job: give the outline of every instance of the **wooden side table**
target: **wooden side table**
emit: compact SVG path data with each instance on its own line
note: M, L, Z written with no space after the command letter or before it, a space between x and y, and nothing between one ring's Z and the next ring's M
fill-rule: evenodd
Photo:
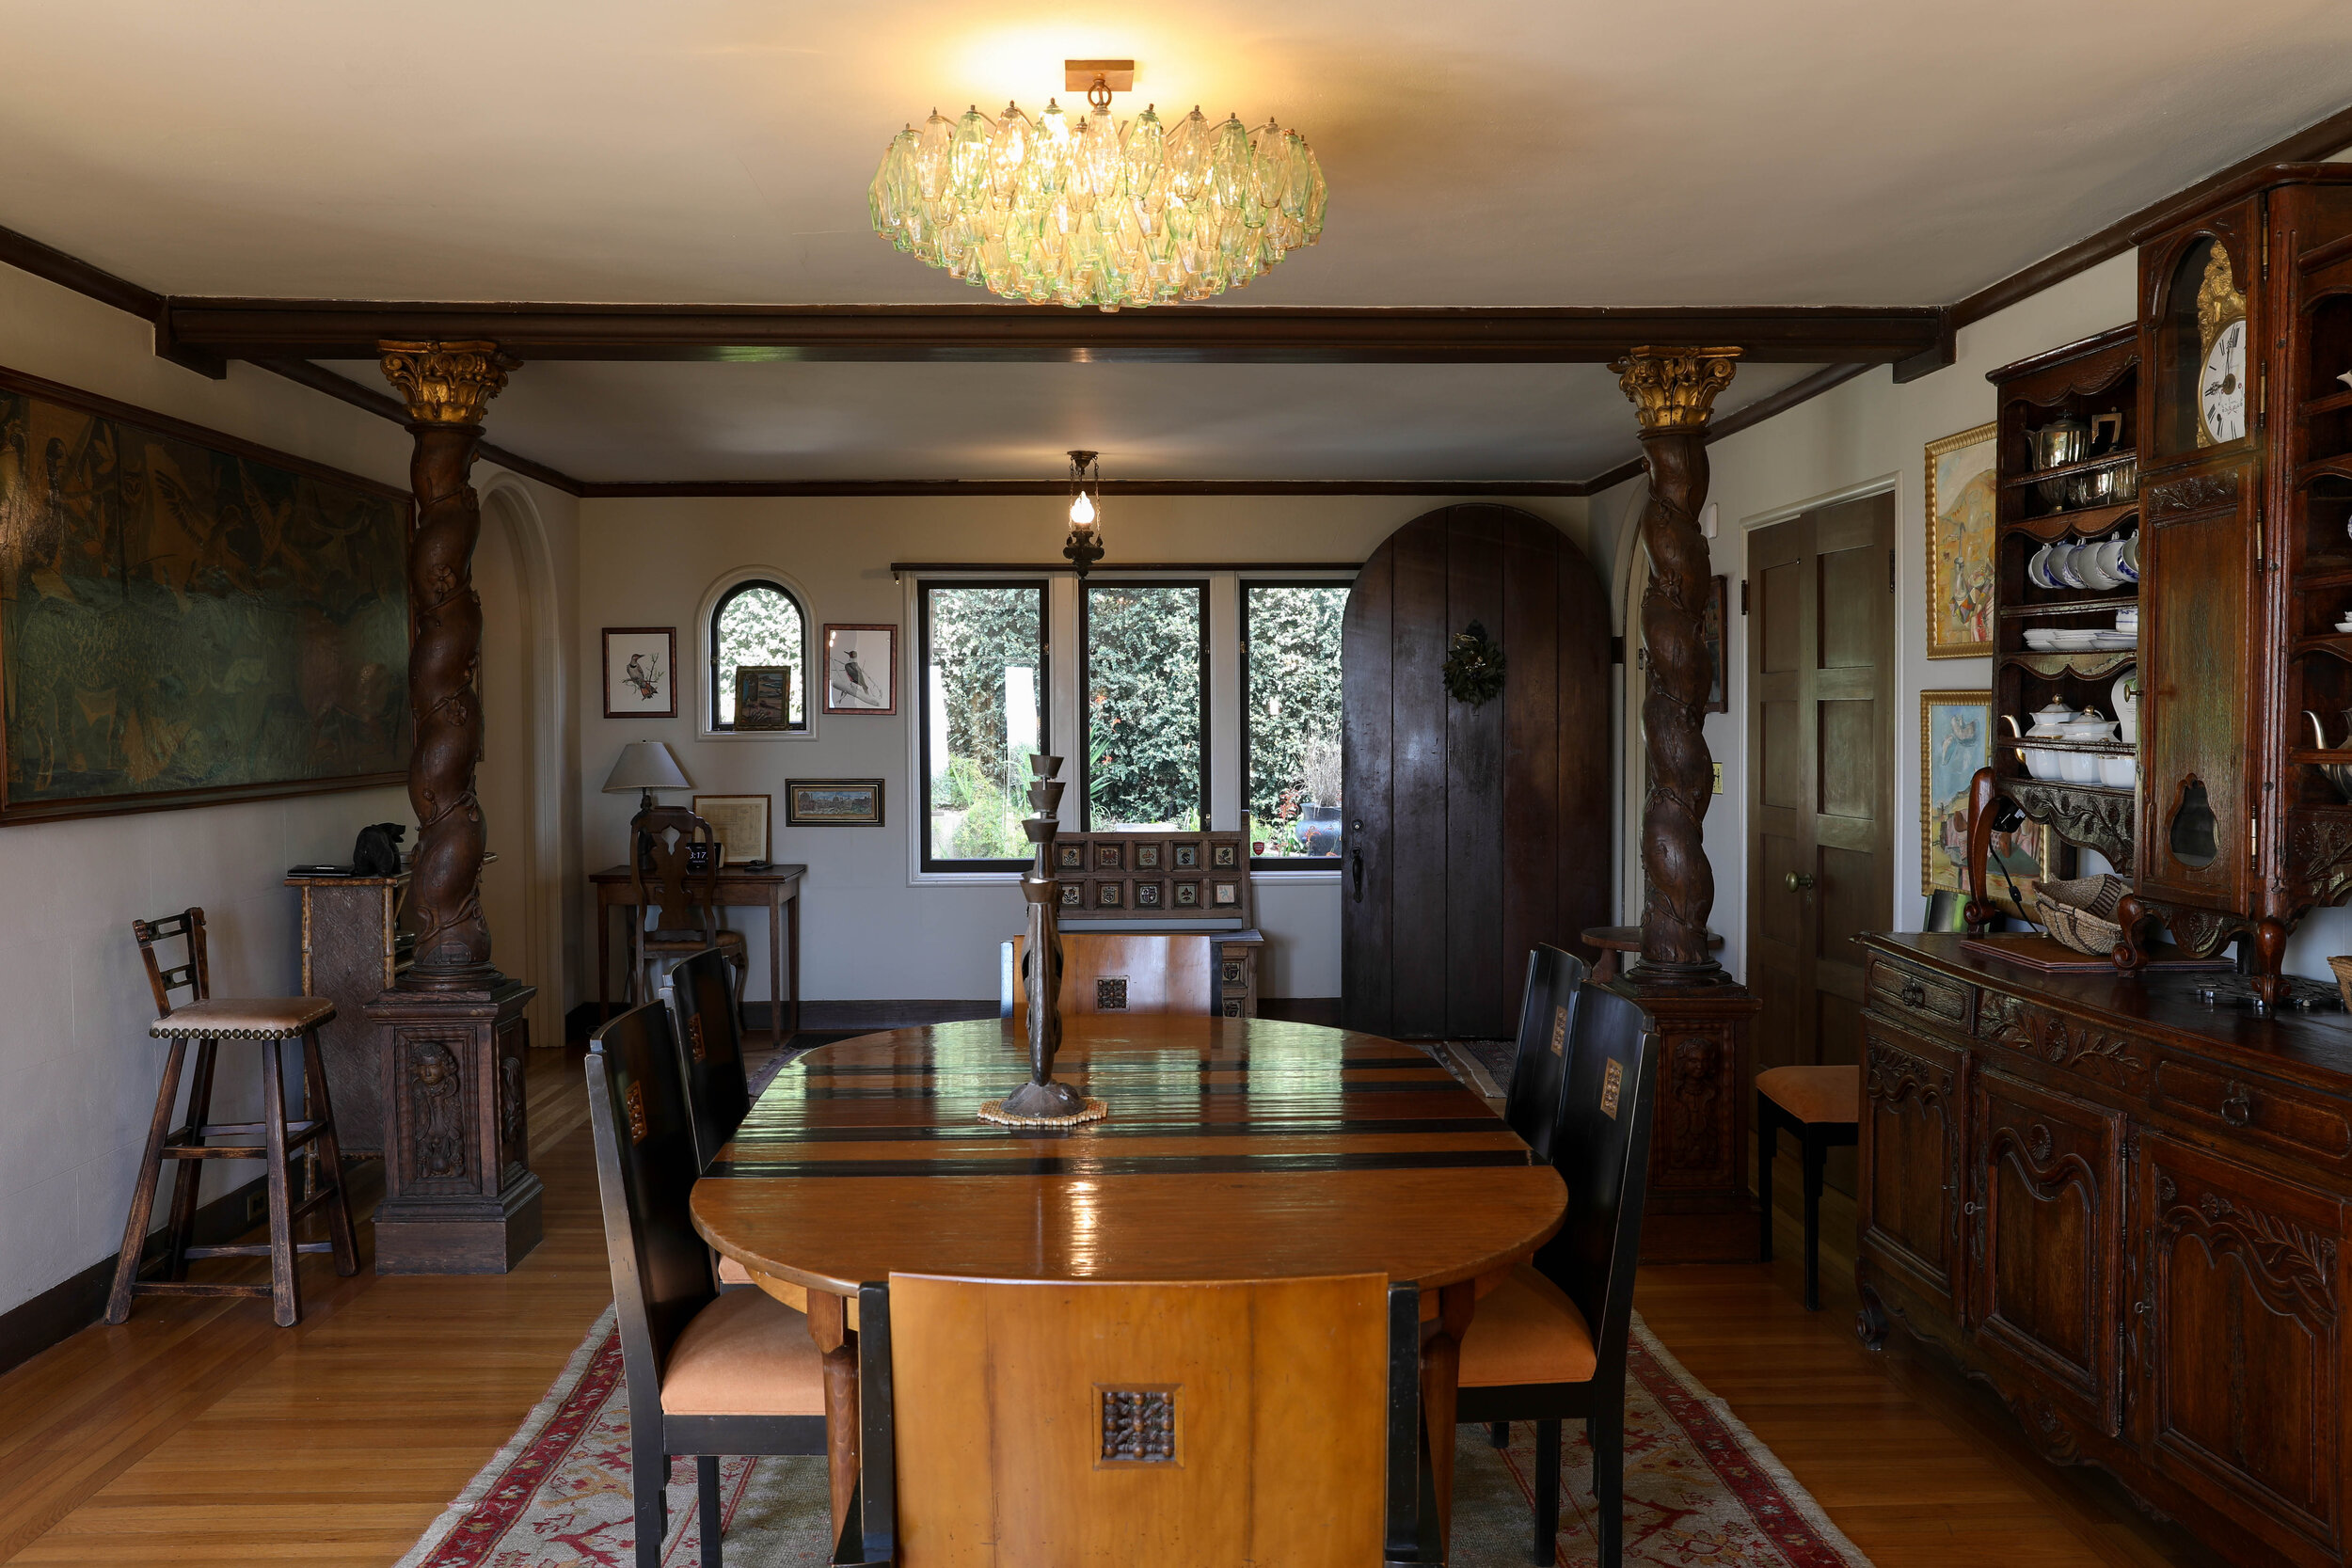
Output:
M800 1023L800 886L807 869L804 864L772 864L756 872L739 866L724 866L716 878L718 901L724 908L766 908L770 916L771 1043L778 1049ZM595 873L590 879L597 893L597 997L600 1018L612 1017L610 997L611 911L617 907L632 911L632 917L643 920L630 870L625 863ZM784 1012L788 999L790 1013L788 1028Z

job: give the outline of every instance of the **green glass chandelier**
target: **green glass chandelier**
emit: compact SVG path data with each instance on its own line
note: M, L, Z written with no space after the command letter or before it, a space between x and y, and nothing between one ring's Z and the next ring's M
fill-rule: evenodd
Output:
M1321 169L1304 136L1271 120L1251 130L1233 117L1211 123L1198 108L1170 127L1150 107L1123 123L1111 118L1109 71L1093 72L1088 112L1073 122L1055 101L1034 119L1011 103L993 119L974 107L953 121L934 111L920 129L911 125L892 138L868 192L875 230L928 264L1008 299L1105 309L1204 299L1247 284L1298 246L1315 243L1323 228L1327 191ZM1132 81L1132 62L1068 62L1074 79L1082 67L1124 66Z

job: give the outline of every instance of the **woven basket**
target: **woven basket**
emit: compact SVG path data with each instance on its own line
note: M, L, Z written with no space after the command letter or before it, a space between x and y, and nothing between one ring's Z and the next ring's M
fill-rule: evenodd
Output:
M2121 940L2122 930L2120 925L2101 919L2086 911L2063 904L2044 900L2037 911L2050 935L2062 945L2089 956L2105 957L2110 955Z
M2039 882L2035 889L2036 914L2054 939L2073 950L2093 956L2107 956L2121 942L2122 929L2112 917L2124 895L2131 892L2131 884L2123 879L2110 874L2098 877Z

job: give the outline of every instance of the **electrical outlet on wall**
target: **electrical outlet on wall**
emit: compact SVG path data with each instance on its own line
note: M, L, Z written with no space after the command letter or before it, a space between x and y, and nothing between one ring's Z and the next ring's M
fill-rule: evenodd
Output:
M244 1224L247 1228L264 1221L267 1214L267 1188L265 1180L251 1184L245 1193ZM1720 777L1717 787L1720 793Z

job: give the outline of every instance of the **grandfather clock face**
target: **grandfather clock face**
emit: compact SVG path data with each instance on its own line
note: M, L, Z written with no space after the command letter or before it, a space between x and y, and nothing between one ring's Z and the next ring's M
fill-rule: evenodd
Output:
M2204 445L2221 444L2241 438L2246 432L2246 325L2242 318L2224 326L2207 351L2200 382L2200 413Z
M2217 241L2211 247L2197 300L2201 370L2197 385L2197 445L2206 447L2238 440L2247 434L2248 375L2248 303L2234 286L2229 255Z

